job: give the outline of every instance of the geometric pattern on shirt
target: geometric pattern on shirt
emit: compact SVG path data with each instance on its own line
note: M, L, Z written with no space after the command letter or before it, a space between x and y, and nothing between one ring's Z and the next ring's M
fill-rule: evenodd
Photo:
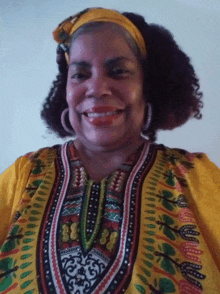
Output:
M137 163L133 166L134 160L129 160L111 175L99 184L89 180L80 160L76 158L72 161L68 154L68 144L64 144L61 149L57 164L60 176L57 187L50 202L50 209L45 213L44 221L49 228L42 231L41 242L44 249L43 264L39 273L43 280L39 287L43 293L78 293L115 293L116 289L126 289L131 277L133 264L137 253L138 237L134 232L139 231L141 185L137 185L146 174L149 158L145 159L149 147L145 146L141 156L139 149L136 155ZM48 235L43 233L49 231Z

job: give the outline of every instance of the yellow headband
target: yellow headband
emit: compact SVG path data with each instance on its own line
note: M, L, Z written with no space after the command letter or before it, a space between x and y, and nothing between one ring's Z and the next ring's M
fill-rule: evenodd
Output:
M131 35L137 44L141 52L142 56L146 57L146 48L144 39L137 27L127 18L123 15L116 11L108 9L98 8L92 8L82 12L70 17L62 22L53 32L53 36L55 41L60 44L65 43L74 32L80 27L87 23L92 22L110 22L115 23L125 28ZM68 58L67 54L65 58Z

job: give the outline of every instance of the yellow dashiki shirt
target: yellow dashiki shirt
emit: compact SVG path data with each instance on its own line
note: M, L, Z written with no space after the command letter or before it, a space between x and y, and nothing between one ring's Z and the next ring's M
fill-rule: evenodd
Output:
M0 239L1 243L0 260L0 294L8 293L27 294L35 293L48 294L64 293L79 294L86 293L101 294L121 293L132 294L147 293L220 294L220 171L208 158L205 154L192 153L179 149L172 149L156 144L144 144L118 169L100 182L95 182L90 179L79 158L73 141L40 150L21 157L8 169L0 177Z

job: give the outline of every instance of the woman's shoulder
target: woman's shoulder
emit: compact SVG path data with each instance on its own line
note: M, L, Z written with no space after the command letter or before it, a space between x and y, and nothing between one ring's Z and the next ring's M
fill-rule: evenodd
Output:
M167 158L174 164L181 161L195 162L198 160L202 161L206 161L209 160L208 155L202 152L191 152L187 150L180 148L173 148L160 144L152 143L153 147L157 149L163 156Z
M27 172L32 169L35 165L46 164L47 162L51 162L51 160L54 160L57 156L58 151L61 147L63 145L54 145L54 146L39 148L38 150L29 152L22 155L17 158L14 163L5 170L2 174L3 175L7 173L12 173L12 171L16 174L20 173L22 171L26 170Z
M36 164L37 161L45 161L49 159L54 159L57 157L58 151L63 146L61 145L52 145L54 146L43 147L35 151L32 151L25 154L19 157L17 160L18 161L25 163L29 162L35 164Z
M37 158L48 155L48 154L52 154L56 155L58 151L61 147L63 145L52 145L54 146L50 146L39 148L38 150L29 152L20 157L21 158L25 158L31 160L37 159Z
M206 153L200 152L191 152L184 149L178 148L172 148L165 146L162 144L154 144L154 146L158 151L161 155L168 168L175 170L186 175L186 174L190 177L194 179L205 179L212 178L216 183L220 181L220 169L211 161Z

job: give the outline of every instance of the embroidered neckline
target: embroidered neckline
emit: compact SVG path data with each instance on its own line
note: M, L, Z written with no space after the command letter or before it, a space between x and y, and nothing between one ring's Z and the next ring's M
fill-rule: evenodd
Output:
M101 220L103 212L103 204L105 196L105 188L106 180L102 180L100 184L89 180L86 188L85 195L82 207L81 216L80 226L81 236L81 243L85 253L90 250L98 234L100 229Z
M140 147L136 150L128 157L124 163L123 163L114 171L100 181L96 181L92 179L91 179L82 162L79 156L79 154L74 144L74 141L72 140L68 142L68 145L69 157L72 162L73 160L78 162L82 169L83 167L84 177L88 180L86 181L90 181L93 183L97 183L101 184L102 181L107 180L117 171L124 169L124 167L128 165L134 167L137 162L146 144L148 144L147 142L142 143ZM150 143L149 142L149 147L150 147Z
M114 236L118 235L120 228L115 225L116 231L103 228L102 217L107 216L107 219L114 221L114 217L119 223L122 215L121 215L123 208L123 195L127 180L132 169L137 162L144 148L145 142L132 154L128 158L120 167L101 181L99 182L90 179L86 171L75 147L73 141L70 141L68 151L71 164L72 176L71 184L72 188L70 193L67 197L67 207L63 210L65 214L69 214L69 200L75 208L71 211L72 219L76 219L72 225L68 224L71 233L68 238L65 232L69 230L64 224L63 229L63 241L67 240L77 242L86 256L93 247L95 242L99 240L101 245L104 241L107 230L109 237L112 232ZM108 248L111 248L110 253L116 245L116 238L112 236L113 244L108 244ZM105 205L110 207L109 211L113 211L117 207L116 212L107 212Z

